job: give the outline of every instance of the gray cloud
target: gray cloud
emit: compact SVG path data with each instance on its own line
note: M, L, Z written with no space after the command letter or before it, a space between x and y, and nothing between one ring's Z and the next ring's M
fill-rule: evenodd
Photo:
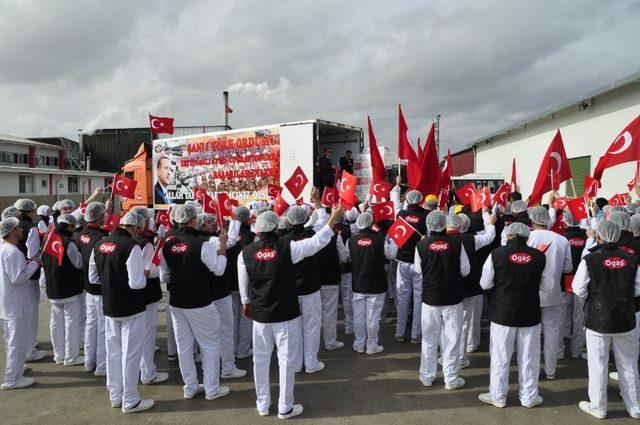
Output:
M423 137L434 114L442 114L442 146L456 151L471 140L640 69L640 52L637 48L637 23L640 19L640 3L632 1L606 2L591 0L573 2L497 0L493 1L323 2L302 1L178 2L144 0L132 2L67 1L45 2L0 0L0 96L1 132L22 135L75 135L78 128L145 126L148 112L176 117L176 126L221 123L221 91L231 89L232 124L235 128L318 117L364 126L367 113L372 116L379 142L395 149L397 128L396 105L402 102L412 138Z

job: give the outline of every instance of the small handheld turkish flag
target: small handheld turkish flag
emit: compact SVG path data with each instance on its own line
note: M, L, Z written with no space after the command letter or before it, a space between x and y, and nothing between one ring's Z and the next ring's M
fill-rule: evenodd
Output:
M469 183L455 191L456 195L463 205L467 205L470 204L475 195L476 191L475 185L473 183Z
M585 196L588 198L592 198L596 196L598 188L600 187L600 183L599 180L597 180L590 176L585 176L584 188L584 192L583 196Z
M133 198L135 194L135 189L137 185L137 181L123 176L117 173L114 178L113 185L113 192L127 198Z
M395 217L394 210L394 206L393 201L389 201L380 203L371 206L371 209L374 220L376 223L380 221L393 219Z
M390 227L387 233L395 242L397 246L401 248L410 238L415 232L416 232L414 228L401 217L398 217Z
M586 219L588 216L587 212L586 201L584 197L579 197L574 199L567 201L567 207L573 216L574 220L579 220Z
M282 191L283 190L281 186L269 184L268 187L267 193L269 197L273 199L277 197Z
M121 217L119 214L108 214L104 224L103 228L110 231L119 226L119 224Z
M449 190L443 190L440 195L440 197L438 209L446 213L447 213L446 208L449 201Z
M501 206L506 208L506 204L509 196L511 193L511 184L509 183L504 183L496 192L493 197L493 201Z
M274 212L280 216L286 212L290 205L283 199L281 195L278 195L275 200L274 205Z
M84 202L81 202L79 206L80 211L83 215L86 211L86 208L88 204Z
M160 117L154 116L149 114L150 129L152 134L158 134L162 133L169 134L173 134L174 130L173 126L174 120L173 118L165 117Z
M477 212L479 210L484 206L491 207L491 197L489 189L486 185L483 189L477 191L471 201L471 207L473 212Z
M336 204L337 200L337 191L334 189L328 186L327 185L324 189L323 194L321 200L321 204L327 207L331 207Z
M553 204L552 207L557 210L561 210L565 208L567 206L568 198L566 197L560 197L556 199Z
M160 255L160 253L165 243L173 238L173 236L168 236L167 238L163 238L159 241L152 258L151 263L157 266L159 266L161 262Z
M621 206L626 205L626 201L625 198L627 194L617 194L612 197L612 198L608 200L608 204L612 206Z
M232 204L229 195L226 193L222 192L217 194L217 202L218 210L220 217L232 217Z
M216 214L219 212L217 206L218 208L218 202L212 197L205 194L204 200L202 201L204 214L205 213L211 213Z
M391 183L387 182L383 180L373 180L369 189L369 193L375 196L379 199L383 198L388 199L390 198L390 191L392 187Z
M166 227L170 227L170 212L168 211L159 211L156 215L155 221L157 225L163 225Z
M339 184L339 188L338 193L340 198L345 201L346 204L351 205L355 205L357 198L356 191L357 181L357 177L352 175L346 171L342 171L342 178Z
M205 188L201 187L196 187L194 190L193 197L194 195L194 200L199 201L203 201L207 195L206 190Z
M294 198L295 200L299 197L307 183L308 183L308 179L300 166L298 166L294 171L292 175L284 184Z
M50 232L48 238L44 247L43 252L58 260L58 266L62 266L64 255L64 249L61 238L55 232Z

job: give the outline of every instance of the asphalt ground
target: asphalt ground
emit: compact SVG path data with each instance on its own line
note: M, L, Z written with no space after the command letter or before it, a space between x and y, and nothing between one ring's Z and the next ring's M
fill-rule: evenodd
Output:
M304 405L304 414L290 421L313 424L462 424L538 424L571 423L587 424L600 422L578 409L578 402L587 398L587 365L585 360L567 357L559 361L555 382L540 378L540 394L545 399L542 405L529 409L520 406L517 395L517 371L513 359L510 377L510 390L506 408L500 409L484 404L477 399L478 394L489 391L488 321L483 320L482 343L478 351L469 355L471 366L460 373L468 385L455 391L445 391L440 369L433 387L425 388L417 381L421 347L408 342L400 343L393 338L396 323L381 326L380 343L386 350L377 355L356 354L351 348L354 336L345 336L340 322L339 337L345 344L345 349L329 352L320 349L319 357L326 365L326 370L310 375L304 373L296 375L295 402ZM165 312L159 312L158 345L162 349L155 354L158 370L170 373L170 380L160 385L139 387L142 398L155 398L155 408L145 412L128 415L110 407L104 377L98 378L84 371L83 366L65 367L54 363L51 356L29 365L32 370L25 374L38 382L30 388L0 392L0 424L44 423L49 424L172 424L191 423L234 424L265 424L280 423L275 414L278 394L275 353L271 368L272 406L270 417L259 417L256 412L251 359L237 360L238 367L249 370L249 374L243 379L223 381L231 388L231 395L221 399L207 402L202 395L190 400L183 399L182 384L177 362L168 362L166 353ZM606 423L630 422L623 405L616 382L609 381L609 406ZM45 300L40 303L39 337L40 348L51 352L49 332L49 302ZM0 367L4 370L5 356L1 356Z

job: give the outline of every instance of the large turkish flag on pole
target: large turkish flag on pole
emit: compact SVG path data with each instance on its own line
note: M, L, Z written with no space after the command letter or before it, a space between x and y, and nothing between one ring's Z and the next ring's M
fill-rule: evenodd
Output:
M167 117L159 117L149 114L149 118L150 126L151 133L156 134L164 133L172 135L174 131L173 124L175 119Z
M604 170L623 163L640 160L640 115L629 124L622 131L614 140L604 155L599 160L594 170L593 178L600 181Z
M558 130L551 143L544 157L531 195L529 199L529 205L534 205L541 202L543 195L561 183L571 178L572 176L569 164L564 147L560 131Z

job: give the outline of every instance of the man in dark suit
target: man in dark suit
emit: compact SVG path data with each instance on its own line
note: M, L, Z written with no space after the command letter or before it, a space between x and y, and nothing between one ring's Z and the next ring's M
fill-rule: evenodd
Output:
M322 156L318 159L319 181L319 189L321 194L325 186L333 187L334 182L334 167L331 161L331 153L332 153L330 148L325 148Z
M345 157L341 157L339 162L341 170L342 171L346 171L351 174L353 175L353 164L354 164L352 156L352 152L351 150L347 150L345 154Z
M156 170L157 180L154 191L154 200L155 204L169 204L173 202L168 195L167 188L170 183L172 178L171 161L169 158L163 156L158 161Z

